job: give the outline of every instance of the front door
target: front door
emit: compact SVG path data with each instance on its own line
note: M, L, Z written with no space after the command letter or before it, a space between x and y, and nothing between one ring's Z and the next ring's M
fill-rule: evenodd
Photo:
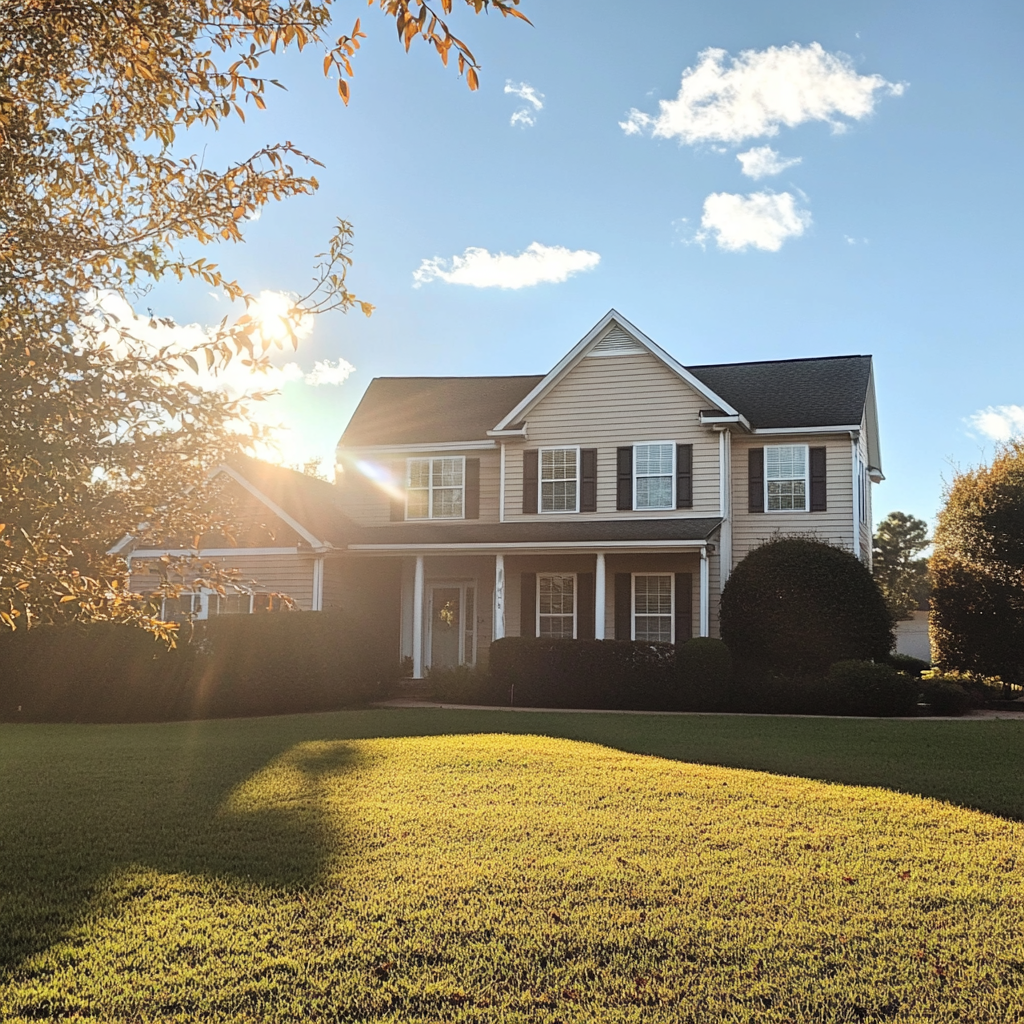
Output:
M475 587L471 584L461 583L429 584L427 644L427 668L454 668L461 664L470 664L474 661L475 617Z

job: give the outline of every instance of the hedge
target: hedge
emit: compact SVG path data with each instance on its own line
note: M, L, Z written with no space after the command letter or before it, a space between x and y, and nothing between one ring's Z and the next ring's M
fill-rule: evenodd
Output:
M346 616L329 612L300 612L276 615L224 616L199 625L191 642L169 650L140 629L107 623L39 628L0 636L0 721L117 723L253 716L334 710L386 697L399 672L398 658L383 653L391 646L367 636Z

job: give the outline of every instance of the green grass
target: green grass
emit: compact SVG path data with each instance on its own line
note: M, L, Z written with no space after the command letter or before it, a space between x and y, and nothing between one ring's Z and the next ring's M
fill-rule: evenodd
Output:
M638 1022L1011 1021L1024 1019L1024 824L1024 725L1014 722L894 722L853 720L514 714L496 712L382 711L258 720L122 727L0 726L0 1021L634 1021Z

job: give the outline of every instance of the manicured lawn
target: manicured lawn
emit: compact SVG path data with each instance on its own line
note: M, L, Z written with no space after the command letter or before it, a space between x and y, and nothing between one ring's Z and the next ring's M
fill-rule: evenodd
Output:
M0 726L0 1020L180 1021L604 1021L669 1022L1010 1021L1024 1018L1024 825L1008 817L1024 818L1024 725L1014 722L893 722L705 717L684 718L423 711L376 711L262 720L123 727ZM906 794L916 792L991 812L985 813Z

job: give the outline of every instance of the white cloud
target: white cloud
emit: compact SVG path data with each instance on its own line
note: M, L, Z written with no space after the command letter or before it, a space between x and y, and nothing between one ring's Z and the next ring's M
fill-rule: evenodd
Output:
M968 424L992 440L1003 442L1024 435L1024 405L1002 405L980 410L968 418Z
M543 283L561 283L576 273L592 269L598 265L601 256L597 253L585 250L572 250L559 246L547 246L534 241L521 253L513 255L502 252L494 254L483 248L469 247L461 256L455 255L450 260L439 257L424 259L413 275L416 288L437 279L453 284L467 285L479 288L495 287L505 289L517 289Z
M708 48L699 54L697 66L684 69L679 93L675 99L659 101L659 114L652 116L634 108L620 125L627 134L651 133L654 137L677 138L688 144L711 141L738 143L748 139L778 135L780 126L794 127L809 121L824 121L840 132L846 128L840 116L858 121L872 113L879 95L900 95L906 86L886 81L881 75L858 75L850 56L826 52L818 42L805 46L796 43L760 51L748 50L731 59L724 49Z
M510 122L511 126L532 127L536 122L534 114L544 108L544 96L527 83L523 82L517 84L507 79L504 89L505 94L514 95L527 104L516 111L511 115Z
M746 152L736 154L742 166L742 172L745 176L758 180L765 177L777 175L788 168L800 164L803 159L799 157L789 158L783 157L769 146L754 147Z
M812 222L810 213L797 207L794 195L787 193L758 192L746 196L726 193L714 193L705 199L700 230L694 240L704 242L713 234L718 247L730 251L742 251L750 247L773 252L778 251L787 239L800 236Z
M341 385L356 368L348 361L339 358L333 365L329 360L316 362L312 371L304 376L305 383L314 387L325 385Z

